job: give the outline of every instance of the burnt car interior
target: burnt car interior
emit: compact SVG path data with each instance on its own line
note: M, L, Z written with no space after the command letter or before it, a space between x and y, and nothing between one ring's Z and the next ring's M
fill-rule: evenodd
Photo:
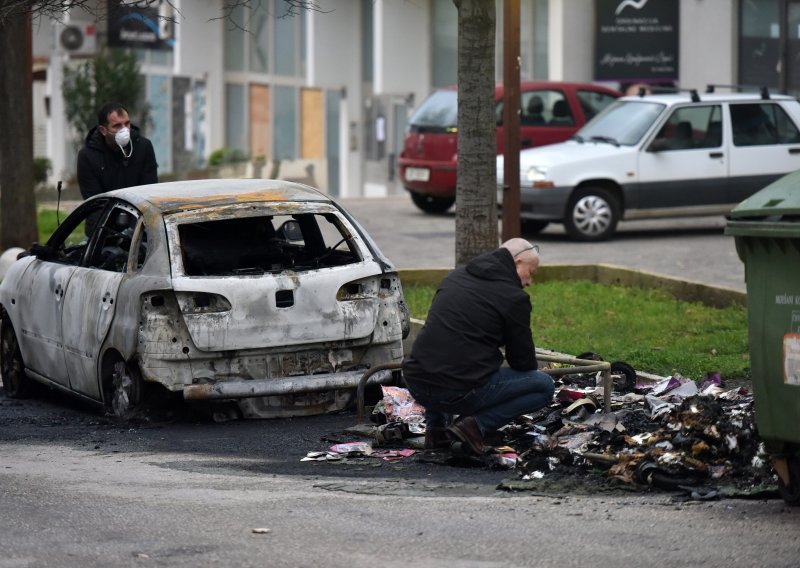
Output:
M305 271L354 263L362 260L347 228L335 214L302 214L242 217L230 219L185 223L178 226L184 269L186 276L217 276L277 273L288 270L295 271Z

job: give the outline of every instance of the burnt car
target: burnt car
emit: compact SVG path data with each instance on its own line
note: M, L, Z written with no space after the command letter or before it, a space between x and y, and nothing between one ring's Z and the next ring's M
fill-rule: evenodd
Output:
M342 409L349 404L362 377L379 365L369 382L386 383L399 379L396 365L403 357L402 341L410 326L398 273L357 221L333 199L308 186L275 180L204 180L148 185L109 192L87 200L65 219L45 245L35 245L8 268L0 286L1 325L0 362L4 388L11 397L24 397L34 381L71 393L125 417L147 394L166 397L175 392L190 400L221 401L247 418L294 416ZM85 221L99 219L87 236Z

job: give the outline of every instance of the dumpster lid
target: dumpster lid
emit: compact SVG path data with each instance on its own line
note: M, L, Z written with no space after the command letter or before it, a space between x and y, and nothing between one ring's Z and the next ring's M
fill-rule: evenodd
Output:
M729 217L734 219L771 217L792 216L800 215L800 170L781 177L742 202L730 212Z

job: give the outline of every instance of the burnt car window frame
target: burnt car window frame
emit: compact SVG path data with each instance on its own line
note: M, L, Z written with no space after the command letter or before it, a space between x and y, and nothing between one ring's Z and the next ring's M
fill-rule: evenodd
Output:
M69 245L65 244L69 238L88 218L91 214L96 213L102 218L112 202L112 198L100 198L87 201L80 205L72 212L59 225L47 241L45 248L47 249L46 257L40 260L72 266L85 266L88 251L91 251L93 240L97 233L97 228L89 235L85 235L85 241ZM70 262L70 258L78 258L77 262ZM64 252L70 248L76 249L68 253ZM78 256L79 245L82 250Z
M110 202L106 207L95 227L82 265L91 268L120 273L126 273L131 272L132 252L139 228L143 220L141 212L128 202L117 199ZM120 269L112 269L111 265L98 259L101 243L101 236L106 232L115 230L108 226L115 212L123 212L133 216L135 222L129 223L130 235L118 232L118 236L108 235L123 242L127 239L127 248L124 252L125 258L124 263L115 263Z
M303 233L302 251L294 250L298 257L295 264L281 262L269 265L253 266L251 271L241 267L228 270L213 265L202 268L187 261L185 234L193 224L199 229L210 220L212 211L206 209L172 213L164 217L168 237L169 255L173 272L186 277L211 278L235 276L258 276L281 273L285 271L306 272L361 263L367 260L361 233L348 217L332 202L291 202L291 208L284 204L259 203L234 205L214 208L214 217L219 221L233 221L251 217L261 217L293 219L297 221ZM327 244L318 226L323 217L327 222L331 216L337 221L332 223L348 244L347 252L336 248L326 249L327 245L339 245L342 241ZM352 258L342 263L318 264L336 254L349 254ZM314 222L316 230L310 231L309 222L311 217L317 218ZM294 248L293 242L286 241L288 248ZM277 227L273 226L277 234L281 222ZM313 261L317 261L317 265L309 265ZM367 246L366 251L373 252ZM202 258L208 258L204 252ZM194 258L200 258L195 253Z

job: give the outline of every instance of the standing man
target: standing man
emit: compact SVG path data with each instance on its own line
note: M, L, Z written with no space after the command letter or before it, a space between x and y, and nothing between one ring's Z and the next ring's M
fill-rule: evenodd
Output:
M476 455L483 455L488 449L484 443L484 435L506 424L520 415L537 411L552 402L554 383L548 375L538 370L534 344L530 327L531 301L524 288L529 285L540 262L538 247L519 237L507 241L494 251L480 255L464 266L457 268L443 280L433 300L427 319L403 365L404 378L414 398L426 408L426 448L445 448L451 439L459 440ZM504 357L500 347L505 347L505 358L510 368L501 367ZM454 423L449 424L451 414L460 415Z
M85 139L85 144L78 153L77 164L77 174L81 195L85 199L101 193L121 188L154 183L158 183L157 166L152 143L139 133L139 128L131 124L127 109L118 103L107 103L98 111L98 125L92 128ZM90 217L87 221L87 234L89 234L96 220Z

